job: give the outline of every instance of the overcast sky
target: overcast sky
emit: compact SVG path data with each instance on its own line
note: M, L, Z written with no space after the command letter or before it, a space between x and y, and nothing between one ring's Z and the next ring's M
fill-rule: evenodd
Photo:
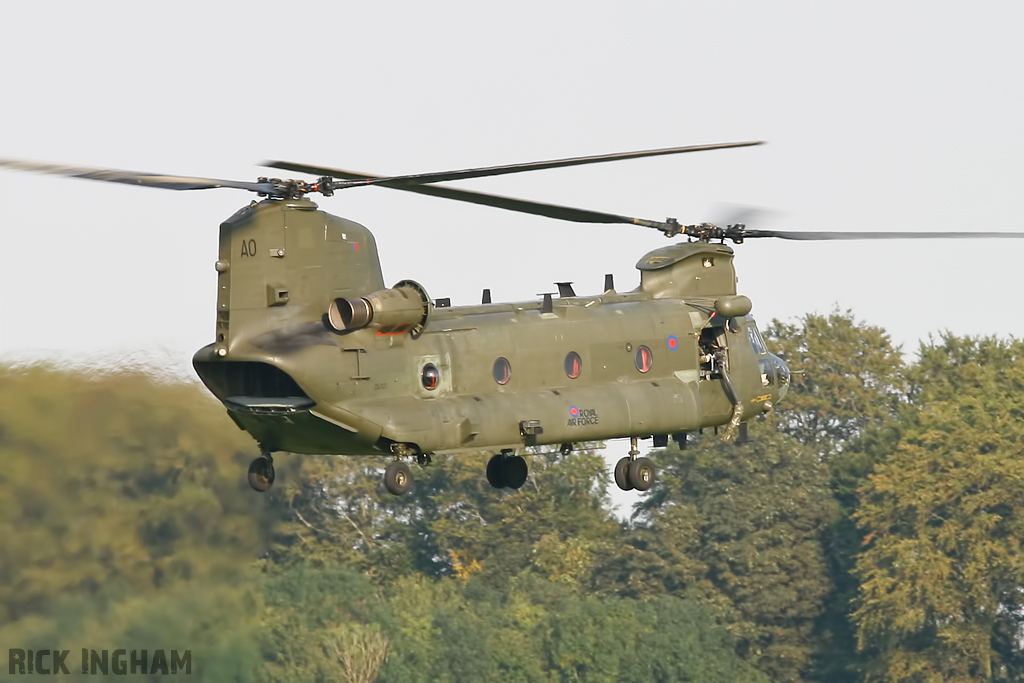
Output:
M0 58L5 65L0 115L0 156L247 180L268 172L255 164L270 157L390 175L659 147L742 140L767 140L768 145L466 181L462 187L655 219L673 216L686 223L724 218L723 204L753 205L772 211L758 227L800 230L1022 230L1024 4L1017 2L546 2L489 3L74 2L6 3L0 30ZM187 368L191 353L213 337L218 223L251 199L239 191L172 192L0 171L0 359L161 353L168 365ZM1024 307L1019 306L1024 241L835 243L797 243L763 240L737 246L739 285L760 322L841 308L885 329L909 352L929 333L1024 335ZM376 188L359 188L318 200L323 208L365 224L376 233L387 283L411 277L457 305L477 302L484 286L499 300L531 298L562 280L575 281L578 293L597 292L609 271L621 291L636 286L638 257L667 242L659 233L637 227L578 225Z

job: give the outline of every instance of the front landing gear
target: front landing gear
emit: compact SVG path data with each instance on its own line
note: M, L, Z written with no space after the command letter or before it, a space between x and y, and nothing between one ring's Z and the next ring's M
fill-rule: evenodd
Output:
M504 488L519 489L524 485L528 475L528 466L524 458L513 454L512 450L505 450L491 458L487 465L486 474L488 483L495 488Z
M637 457L639 453L636 437L631 437L631 449L628 456L621 459L616 463L613 473L616 485L622 490L627 491L631 490L646 491L652 487L656 479L654 465L649 459Z
M272 456L269 451L264 450L261 455L252 462L248 470L248 482L253 489L259 492L265 492L270 489L274 482L275 478L275 473Z

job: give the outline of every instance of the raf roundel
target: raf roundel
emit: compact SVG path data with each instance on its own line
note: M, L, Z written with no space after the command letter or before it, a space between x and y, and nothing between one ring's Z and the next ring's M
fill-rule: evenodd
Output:
M666 339L667 347L670 351L674 351L678 349L679 345L678 338L674 335L669 335Z
M574 406L570 406L569 411L571 417L575 418L579 416L580 412L577 406L573 405Z

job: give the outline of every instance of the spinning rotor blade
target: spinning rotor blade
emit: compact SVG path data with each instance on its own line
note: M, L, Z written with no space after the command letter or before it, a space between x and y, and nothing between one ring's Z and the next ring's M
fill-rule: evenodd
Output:
M547 161L505 165L463 170L384 177L350 173L331 168L295 164L283 161L268 161L260 164L267 167L304 172L315 175L348 178L354 183L335 185L335 189L363 185L381 185L406 190L408 186L499 175L629 159L719 149L760 145L761 141L752 142L722 143L590 156Z
M235 181L196 177L176 176L118 170L60 165L0 158L0 167L45 174L72 177L174 190L193 190L223 188L241 189L261 193L273 193L274 187L271 183Z
M275 161L264 164L272 167L295 172L322 175L370 184L366 181L380 181L373 184L400 190L580 223L631 224L658 229L670 237L681 234L700 240L732 240L738 243L746 239L770 237L803 241L848 240L917 239L1024 238L1024 233L1000 232L847 232L749 230L740 222L763 211L748 206L735 213L724 228L709 223L683 226L673 219L655 221L615 214L527 200L430 184L404 184L388 182L404 177L385 177L346 170ZM742 146L761 143L738 143L730 146Z
M389 185L383 186L395 189L525 213L574 222L614 224L618 223L633 224L644 224L644 220L614 214L513 198L503 196L436 185ZM388 179L384 177L344 170L309 166L287 162L266 162L275 168L296 172L327 175L332 177L353 180L367 180Z
M1024 233L1016 232L890 232L886 231L852 232L783 231L761 230L744 230L742 238L772 237L784 239L805 241L846 240L924 239L962 239L985 238L1024 238Z

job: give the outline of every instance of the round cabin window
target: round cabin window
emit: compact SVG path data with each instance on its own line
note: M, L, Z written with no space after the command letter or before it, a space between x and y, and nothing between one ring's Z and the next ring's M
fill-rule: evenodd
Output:
M428 364L424 366L421 377L423 387L428 390L435 390L438 386L440 382L440 371L434 364Z
M581 358L577 352L571 351L566 356L564 364L564 368L567 376L571 379L575 379L580 376L582 369L582 362Z
M494 379L500 386L505 384L511 379L511 367L509 361L503 357L499 357L495 362L493 366L492 373Z
M648 372L651 368L653 364L653 356L651 350L646 346L639 346L635 355L635 364L637 369L642 373Z

